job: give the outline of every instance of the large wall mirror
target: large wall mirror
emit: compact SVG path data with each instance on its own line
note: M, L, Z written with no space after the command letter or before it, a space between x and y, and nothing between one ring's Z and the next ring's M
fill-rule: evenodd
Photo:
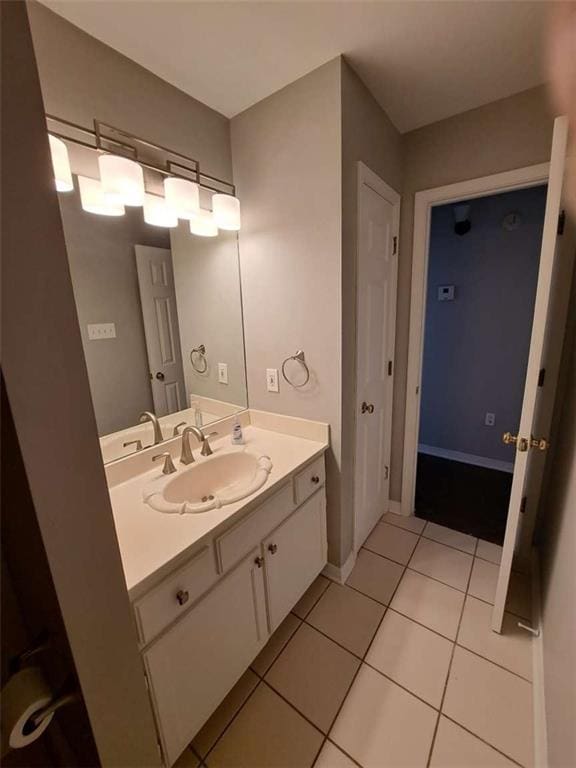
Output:
M156 227L144 222L142 207L126 207L123 216L103 215L86 212L81 205L77 173L73 174L74 190L59 196L74 293L104 462L110 462L153 444L158 434L146 413L157 416L163 440L175 436L184 424L202 427L247 407L247 396L242 309L237 233L220 230L216 238L192 235L188 221L180 220L175 228ZM70 151L72 169L91 175L85 166L96 163L95 152ZM202 189L201 203L209 207L210 193Z

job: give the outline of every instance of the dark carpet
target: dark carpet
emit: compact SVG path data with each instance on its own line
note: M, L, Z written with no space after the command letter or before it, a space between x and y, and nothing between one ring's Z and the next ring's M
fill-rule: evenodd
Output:
M416 496L416 516L486 540L501 545L504 537L512 479L512 474L418 453Z

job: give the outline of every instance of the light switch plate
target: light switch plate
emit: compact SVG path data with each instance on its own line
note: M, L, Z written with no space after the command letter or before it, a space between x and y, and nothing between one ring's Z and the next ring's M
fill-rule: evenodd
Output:
M218 363L218 382L222 384L228 384L228 365L225 363Z
M278 369L266 369L266 375L267 391L277 393L279 392L279 388Z
M87 324L88 336L89 340L98 340L116 338L116 331L114 323L102 323L98 324Z

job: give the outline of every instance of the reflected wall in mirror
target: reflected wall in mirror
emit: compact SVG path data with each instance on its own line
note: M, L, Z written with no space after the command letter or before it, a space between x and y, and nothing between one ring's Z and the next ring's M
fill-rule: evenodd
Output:
M163 439L171 438L178 424L203 426L247 407L247 397L237 232L220 231L217 237L205 238L191 234L188 221L181 220L173 230L145 224L141 208L126 207L124 216L104 216L85 212L81 206L77 178L74 174L74 191L58 195L61 209L77 311L104 461L112 461L154 443L154 431L151 422L139 423L140 415L147 411L158 415ZM202 190L201 205L209 209L211 194Z

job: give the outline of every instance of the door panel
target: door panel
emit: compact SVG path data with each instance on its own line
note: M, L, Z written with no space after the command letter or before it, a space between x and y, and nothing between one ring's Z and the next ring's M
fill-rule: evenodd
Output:
M512 565L520 535L521 521L530 494L532 502L539 497L542 475L543 460L541 451L531 445L531 438L548 438L552 412L553 392L555 388L554 362L548 376L547 386L539 387L540 370L546 367L556 344L561 344L562 340L557 338L550 345L553 335L564 334L566 305L562 317L558 317L558 305L552 309L551 300L557 291L557 282L565 272L565 265L561 267L558 262L558 225L564 176L568 130L568 118L560 117L555 120L540 262L529 356L522 409L516 447L516 456L506 529L492 620L492 629L497 632L501 631Z
M167 762L171 766L249 665L269 638L267 634L263 570L254 563L259 551L254 550L238 567L227 576L183 618L149 648L144 655L152 697Z
M136 245L135 250L142 310L155 414L160 416L187 408L184 380L171 251L167 249Z
M275 630L315 578L323 570L327 560L325 493L321 490L315 494L295 512L272 534L263 543L266 565L266 578L271 632Z
M388 506L392 411L392 365L394 350L397 259L396 252L399 205L399 196L379 179L368 172L359 182L358 199L357 318L356 402L355 504L355 549L359 548Z

